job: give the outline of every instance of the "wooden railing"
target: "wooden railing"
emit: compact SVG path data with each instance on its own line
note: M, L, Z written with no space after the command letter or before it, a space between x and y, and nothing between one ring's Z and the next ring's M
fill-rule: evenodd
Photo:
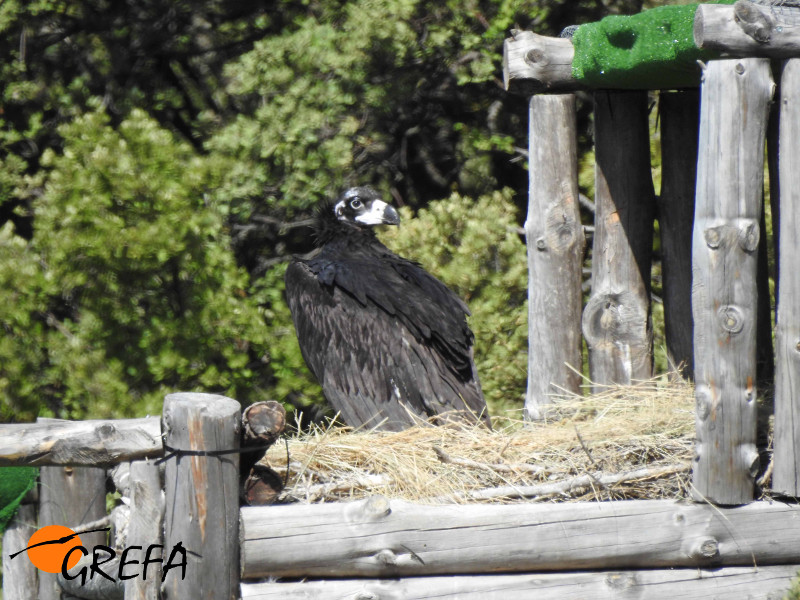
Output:
M24 547L36 527L60 523L78 532L101 525L105 512L107 468L130 506L123 539L107 541L104 535L80 535L87 550L103 545L133 549L126 559L142 562L145 550L157 544L164 564L152 563L144 580L140 564L127 563L127 581L99 582L117 590L104 596L92 587L93 597L156 598L258 598L401 597L405 599L477 597L499 599L592 597L613 599L624 593L655 598L675 597L716 598L723 583L728 597L764 598L786 589L800 567L800 505L759 502L733 508L669 500L496 505L421 505L377 496L355 502L239 508L239 403L227 398L202 394L175 394L166 398L163 418L84 422L49 422L0 426L0 466L42 464L38 501L24 505L2 540L4 557ZM59 599L64 588L72 597L86 597L87 584L40 572L23 556L4 563L4 600ZM187 552L187 572L165 566L171 551L179 542ZM105 573L117 574L113 563L100 566Z
M800 223L800 58L788 58L774 70L769 57L800 57L800 27L780 27L767 8L741 1L732 6L700 5L695 16L695 44L733 56L702 64L701 90L659 91L662 128L662 191L656 202L649 161L648 90L631 90L637 82L625 81L625 90L585 90L594 98L595 204L591 292L579 320L583 237L579 231L574 90L581 88L570 68L574 53L570 40L519 32L506 41L504 69L507 89L530 94L529 141L530 194L526 227L530 283L529 334L529 376L525 410L530 418L542 417L557 390L579 393L581 335L587 344L590 380L597 385L634 383L652 377L651 268L654 216L658 219L662 247L665 335L669 359L695 378L697 443L693 473L696 498L730 506L752 501L759 464L757 446L757 383L774 372L775 424L772 491L792 497L800 496L800 294L798 227ZM777 321L773 354L763 203L765 139L770 131L770 193L777 252Z

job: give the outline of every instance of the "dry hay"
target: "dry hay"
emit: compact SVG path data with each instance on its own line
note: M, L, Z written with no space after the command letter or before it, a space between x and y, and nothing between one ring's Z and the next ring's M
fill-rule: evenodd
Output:
M694 432L694 398L691 384L653 381L631 386L617 386L587 397L558 396L546 422L524 424L518 419L494 417L494 431L479 427L421 425L399 432L354 431L340 426L319 427L276 444L265 457L268 464L285 478L288 447L290 469L283 501L317 502L359 498L376 494L424 503L531 500L588 500L674 498L687 496Z

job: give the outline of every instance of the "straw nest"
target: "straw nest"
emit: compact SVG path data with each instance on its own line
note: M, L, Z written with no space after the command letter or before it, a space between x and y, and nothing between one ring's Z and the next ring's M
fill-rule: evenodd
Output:
M687 497L694 435L694 398L691 384L653 381L632 386L614 387L588 397L558 396L545 422L525 423L518 419L494 417L494 430L453 425L436 427L423 424L400 432L355 431L335 424L288 437L285 444L277 443L263 459L288 482L281 499L285 501L315 502L354 499L376 494L423 503L543 501L673 498Z

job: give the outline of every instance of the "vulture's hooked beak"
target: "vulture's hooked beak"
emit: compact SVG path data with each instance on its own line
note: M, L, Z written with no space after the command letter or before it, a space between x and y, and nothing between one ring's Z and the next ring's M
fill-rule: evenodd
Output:
M355 220L360 223L366 225L399 225L400 221L398 213L392 206L381 200L374 200L371 204L370 209L366 212L356 217Z

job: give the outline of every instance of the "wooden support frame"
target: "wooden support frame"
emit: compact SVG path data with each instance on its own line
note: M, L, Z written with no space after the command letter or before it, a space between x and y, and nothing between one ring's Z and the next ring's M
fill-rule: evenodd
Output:
M106 516L106 472L104 468L94 467L49 466L41 468L39 490L39 527L56 524L66 526L75 530L84 524L96 521ZM61 600L62 591L57 579L57 575L40 571L38 595L39 600ZM81 534L81 540L85 548L107 544L104 533Z
M728 56L785 58L800 55L800 31L790 23L785 23L780 20L780 15L775 13L767 6L763 6L744 0L740 0L733 5L699 4L695 15L694 28L694 41L698 48L709 50L716 50Z
M730 510L699 504L655 500L589 503L493 505L419 505L377 497L352 503L241 508L241 561L243 578L273 577L381 577L564 570L705 567L800 564L800 507L795 505L756 503Z
M702 91L693 246L693 296L697 436L693 476L694 489L697 499L728 505L750 502L753 498L753 484L760 465L756 445L756 325L757 301L756 272L762 202L764 156L767 116L774 88L768 59L712 60L705 69Z
M800 498L800 316L797 311L800 306L800 279L798 265L800 255L800 58L786 61L782 68L780 104L779 161L780 193L779 272L785 276L779 282L776 334L775 426L773 487L777 492Z
M525 419L542 419L554 393L580 393L582 285L582 266L585 241L579 208L576 118L575 95L563 95L539 95L531 97L529 108L529 199L528 214L525 224L529 277L528 329L529 333L528 381L525 405Z
M680 374L690 378L693 374L694 363L693 348L693 327L691 301L691 256L699 125L700 98L697 89L677 92L660 92L659 97L659 115L661 126L662 183L658 203L658 218L660 227L665 335L667 352L671 367L680 368Z
M70 421L51 419L34 423L0 424L0 466L19 465L35 466L46 465L100 466L150 457L159 457L163 455L163 443L161 437L161 417L146 417L134 419Z
M17 513L4 532L2 539L3 554L2 561L3 584L2 588L3 600L35 600L38 596L38 570L30 561L20 560L11 560L10 553L16 549L26 547L31 536L36 530L37 517L35 504L23 502L19 507Z
M242 600L320 600L332 598L387 600L426 600L434 597L440 600L571 600L617 600L621 598L646 598L650 600L674 600L679 597L695 600L718 600L722 598L781 598L797 570L795 566L751 567L714 569L682 569L630 571L559 573L535 573L510 575L429 577L377 580L373 579L325 580L284 583L242 583Z
M651 173L647 92L636 91L597 91L595 95L595 229L592 258L592 292L583 313L582 327L589 351L589 370L592 383L601 388L608 384L627 384L650 379L652 375L652 330L650 306L651 264L655 199Z
M238 596L239 571L238 552L239 457L237 452L241 429L241 411L239 403L223 396L195 393L169 394L165 399L163 416L167 448L176 455L166 462L165 479L166 483L165 548L170 549L180 543L189 551L186 578L182 579L174 570L167 573L164 584L164 597L169 600L188 598L213 598L219 600L235 600ZM215 559L211 569L204 561ZM227 454L214 455L217 450Z

